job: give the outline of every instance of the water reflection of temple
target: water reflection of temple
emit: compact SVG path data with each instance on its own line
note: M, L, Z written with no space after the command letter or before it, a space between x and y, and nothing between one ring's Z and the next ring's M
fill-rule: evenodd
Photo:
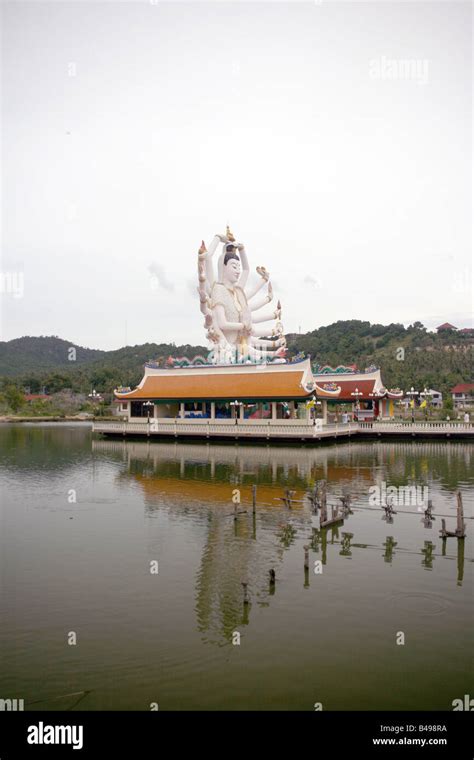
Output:
M472 463L474 447L471 443L457 442L399 442L338 444L322 448L254 445L211 444L171 442L135 442L110 440L92 440L93 451L113 452L129 464L135 459L147 461L158 476L168 472L183 477L185 469L195 467L194 478L203 482L222 481L233 483L250 484L258 477L260 483L276 484L285 483L304 488L321 478L337 484L353 483L355 489L365 493L365 485L361 490L358 483L376 484L383 477L400 485L415 482L420 486L431 480L439 484L440 488L452 491L459 481L468 482L472 481Z
M351 490L366 497L369 487L382 472L400 474L401 453L411 453L410 444L359 444L330 449L278 448L148 442L93 441L93 453L109 455L125 465L119 477L133 479L140 487L148 513L165 510L177 518L187 518L191 510L206 527L206 536L195 584L195 608L198 628L206 640L218 643L231 640L232 633L248 622L254 605L268 605L276 589L269 584L269 569L275 569L277 577L286 551L302 551L295 544L302 541L311 547L311 568L317 559L327 566L340 560L356 562L368 552L376 552L385 564L396 568L404 554L419 555L421 568L434 572L440 559L457 560L457 584L462 585L464 569L464 542L452 540L448 543L423 539L417 549L407 549L398 539L397 524L389 526L393 534L375 544L364 540L363 532L357 527L357 516L349 518L342 527L318 528L309 501L304 500L289 511L276 498L289 483L297 489L300 497L316 480L325 478L331 484L333 496L341 493L347 483L351 483ZM432 463L435 444L417 445L418 460L404 463L404 470L426 473L427 461ZM461 469L470 455L460 443L452 453ZM251 513L251 483L258 483L258 506L256 516ZM251 605L243 606L242 581L249 581ZM235 488L240 490L242 503L237 507L240 513L235 519L232 495ZM302 581L306 586L313 581L307 571ZM405 518L418 522L417 516Z

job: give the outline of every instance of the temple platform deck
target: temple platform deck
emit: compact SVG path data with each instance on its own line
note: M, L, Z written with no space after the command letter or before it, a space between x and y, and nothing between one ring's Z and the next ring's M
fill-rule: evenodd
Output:
M354 422L343 424L316 425L302 420L244 420L220 419L216 420L202 419L174 419L164 418L129 422L117 421L94 421L92 432L110 436L160 438L182 438L252 440L284 440L314 442L330 439L346 439L368 437L441 438L474 438L474 423L436 422Z

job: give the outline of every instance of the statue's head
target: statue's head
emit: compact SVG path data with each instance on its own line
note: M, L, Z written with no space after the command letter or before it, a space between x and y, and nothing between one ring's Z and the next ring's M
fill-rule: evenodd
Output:
M231 244L227 244L223 263L224 265L224 275L226 279L232 283L236 283L240 277L241 273L241 265L240 260L237 254L237 250L235 246Z

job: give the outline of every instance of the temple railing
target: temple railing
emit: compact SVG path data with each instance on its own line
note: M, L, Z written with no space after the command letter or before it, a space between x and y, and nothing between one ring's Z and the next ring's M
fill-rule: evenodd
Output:
M358 423L358 427L361 432L365 431L394 433L397 432L405 433L428 432L451 433L464 432L474 432L474 423L470 422L442 421L417 421L413 422L409 421L385 421L367 421Z
M157 435L242 438L273 438L304 439L346 436L359 433L373 434L434 435L448 435L453 434L474 435L474 423L438 421L430 422L384 422L372 421L329 424L323 426L319 420L316 425L310 420L287 420L193 419L153 418L134 421L94 421L93 432L120 435Z
M187 419L153 418L134 421L95 421L93 425L93 431L99 433L119 434L166 435L184 435L205 437L218 436L243 438L247 437L276 438L304 438L323 437L333 435L347 435L357 431L357 424L335 425L314 425L313 421L299 420L275 420Z

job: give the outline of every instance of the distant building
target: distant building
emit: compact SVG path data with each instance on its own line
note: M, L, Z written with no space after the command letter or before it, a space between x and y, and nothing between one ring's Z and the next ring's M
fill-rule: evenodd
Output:
M112 414L119 417L128 418L128 402L124 402L116 399L114 399L111 406Z
M50 398L47 394L41 393L42 394L37 394L25 393L24 395L24 399L27 403L31 403L35 401L42 401L47 400Z
M447 331L450 330L457 330L458 328L451 324L446 322L436 328L437 332Z
M441 408L443 399L442 393L434 389L429 389L430 400L432 405L433 406L437 408Z
M458 407L469 406L474 404L474 383L462 383L453 387L450 391L452 395L454 406Z
M90 402L95 403L99 403L103 401L104 400L102 395L94 390L93 389L92 393L88 394L88 398Z

